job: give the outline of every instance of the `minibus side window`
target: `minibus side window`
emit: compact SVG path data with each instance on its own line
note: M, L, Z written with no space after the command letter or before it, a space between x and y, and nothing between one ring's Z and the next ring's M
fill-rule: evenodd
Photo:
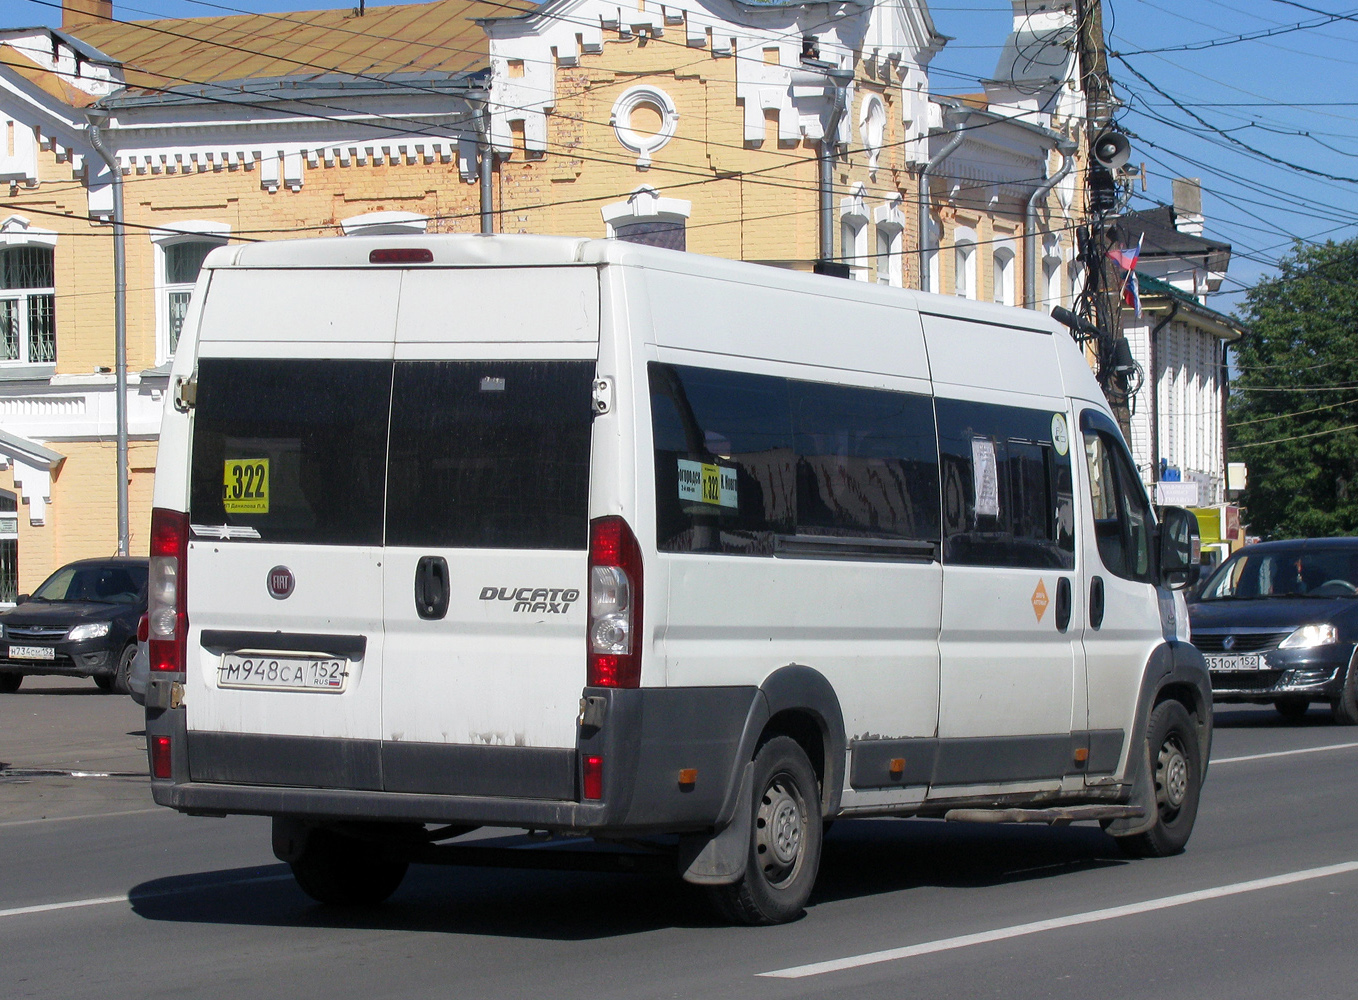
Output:
M1151 549L1153 518L1149 505L1120 439L1110 429L1099 426L1107 420L1092 422L1088 410L1081 423L1089 477L1089 488L1098 550L1105 568L1117 577L1142 582L1154 582Z
M652 363L649 370L654 441L657 502L657 545L661 551L773 555L775 535L793 532L796 483L787 380L774 377Z
M945 564L1069 570L1074 568L1075 524L1071 463L1064 415L1052 411L940 398L936 401L942 474L942 508ZM1061 450L1053 440L1053 427L1060 428Z

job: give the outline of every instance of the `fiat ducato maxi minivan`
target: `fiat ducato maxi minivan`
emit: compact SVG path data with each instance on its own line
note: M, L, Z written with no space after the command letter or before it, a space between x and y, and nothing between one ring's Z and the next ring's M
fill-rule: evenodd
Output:
M1191 834L1211 742L1210 680L1189 639L1181 589L1195 561L1193 517L1169 508L1158 523L1084 354L1062 328L1039 313L609 241L528 236L370 237L261 243L215 250L201 272L175 360L161 438L153 514L147 730L155 801L188 813L272 816L274 848L308 894L326 903L378 903L447 838L484 825L668 845L682 878L705 886L730 920L772 924L799 915L818 872L823 824L834 817L913 816L975 821L1098 821L1133 855L1177 853Z

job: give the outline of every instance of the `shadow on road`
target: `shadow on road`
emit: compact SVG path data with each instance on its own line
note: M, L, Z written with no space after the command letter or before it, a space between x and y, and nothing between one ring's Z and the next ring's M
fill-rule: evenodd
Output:
M719 926L700 890L675 877L413 865L400 890L383 906L365 909L329 908L314 903L297 888L284 864L261 868L212 871L144 882L129 893L134 912L147 920L287 927L316 927L445 933L571 941L600 939L672 927ZM810 905L928 887L976 887L1018 883L1127 863L1114 842L1093 825L1059 828L946 824L932 820L840 820L826 839L819 880Z
M1338 727L1333 718L1328 703L1318 702L1311 706L1305 716L1298 720L1287 720L1271 706L1237 704L1213 706L1213 722L1215 727L1238 729L1336 729L1345 730L1349 727ZM1358 735L1358 729L1352 729L1353 734Z

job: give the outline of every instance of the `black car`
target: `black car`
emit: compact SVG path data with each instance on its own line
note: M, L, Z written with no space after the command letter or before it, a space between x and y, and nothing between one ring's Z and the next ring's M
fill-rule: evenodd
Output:
M1336 721L1346 725L1358 724L1358 677L1354 665L1355 644L1358 640L1358 538L1325 538L1261 543L1246 547L1221 564L1196 591L1189 604L1192 642L1205 656L1210 672L1214 701L1271 703L1288 719L1300 718L1314 701L1329 701Z
M76 561L56 570L32 595L20 595L18 606L0 613L0 694L17 692L25 675L91 676L100 690L128 692L127 676L136 650L138 620L147 610L148 559L117 557Z

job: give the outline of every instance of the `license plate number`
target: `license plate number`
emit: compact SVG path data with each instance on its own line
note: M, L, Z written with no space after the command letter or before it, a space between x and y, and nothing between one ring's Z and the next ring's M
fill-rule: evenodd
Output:
M283 656L247 653L230 653L223 656L218 669L218 687L225 688L320 691L334 693L343 693L348 675L348 660L343 658L306 656Z
M1241 671L1258 670L1263 667L1261 654L1242 654L1238 655L1204 655L1209 670L1218 671Z
M39 647L11 645L9 649L9 657L17 659L52 660L56 657L52 647Z

